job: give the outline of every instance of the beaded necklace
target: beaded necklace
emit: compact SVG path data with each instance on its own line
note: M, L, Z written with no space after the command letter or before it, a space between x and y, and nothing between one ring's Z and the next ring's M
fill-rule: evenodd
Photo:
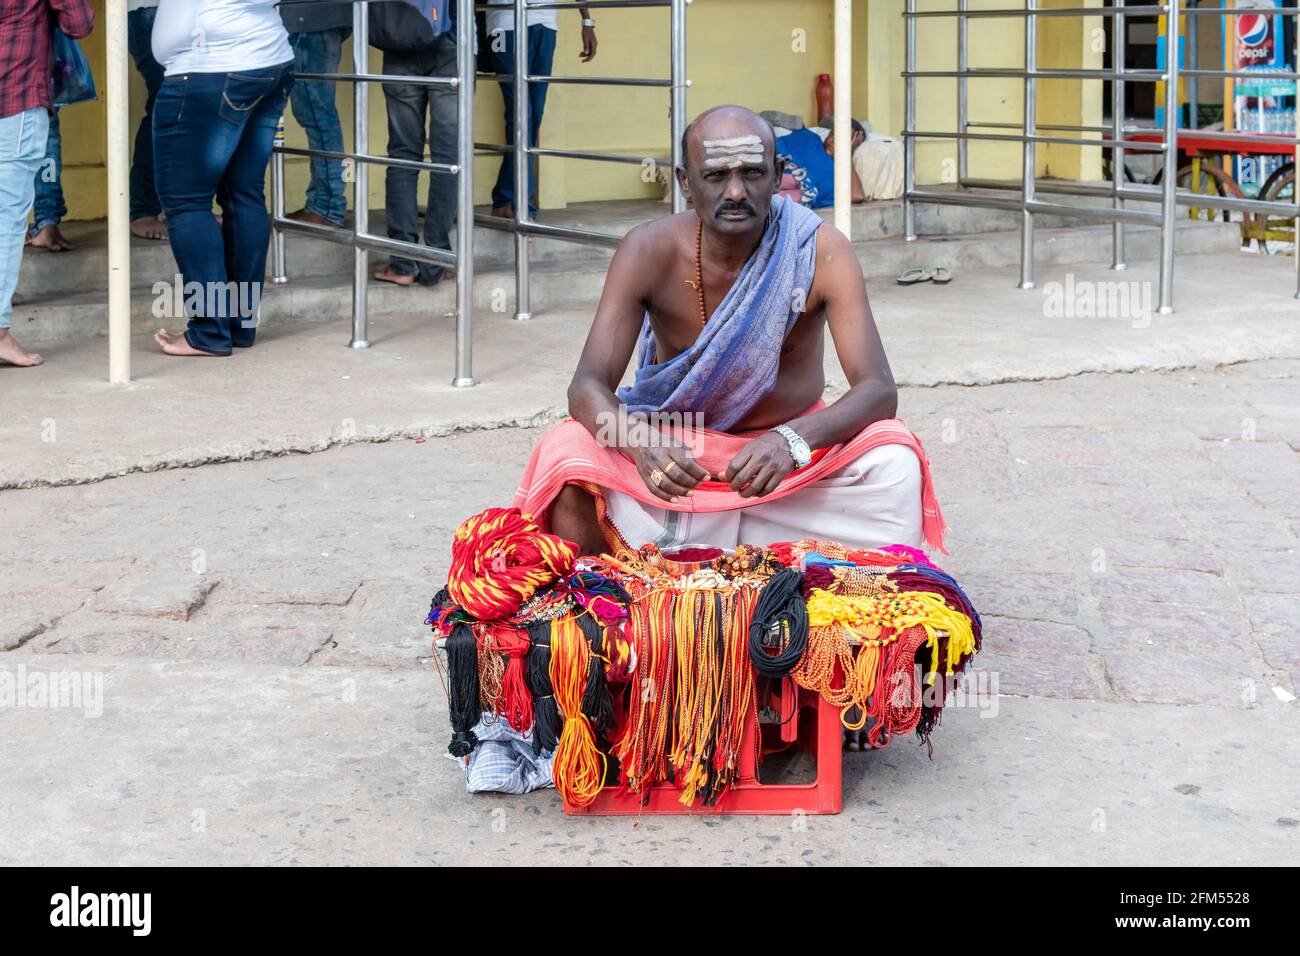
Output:
M707 325L708 315L706 307L702 273L702 219L699 219L697 213L697 230L695 248L695 280L685 280L687 284L692 285L697 294L701 326Z

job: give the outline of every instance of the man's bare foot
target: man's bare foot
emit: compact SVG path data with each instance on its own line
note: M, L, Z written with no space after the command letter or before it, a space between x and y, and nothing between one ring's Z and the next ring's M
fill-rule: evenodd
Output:
M35 247L43 248L51 252L59 252L73 249L72 244L63 236L57 225L52 224L44 227L29 239L29 244Z
M156 216L149 216L130 221L130 234L140 238L155 240L162 240L167 238L167 226Z
M16 292L11 295L11 306L19 306L25 303L25 298Z
M551 531L555 534L578 544L580 555L599 555L609 550L597 516L594 497L582 487L574 484L566 484L553 502L550 517Z
M515 219L515 212L512 205L504 205L502 206L495 206L492 208L491 215L496 218L511 219Z
M377 280L388 282L401 286L409 286L415 283L417 278L415 275L405 275L395 272L391 266L386 266L372 273L372 277Z
M17 367L32 367L42 364L43 358L39 354L26 352L14 338L12 334L8 329L0 330L0 361Z
M329 218L304 208L291 213L287 214L285 218L306 223L339 228L343 226L342 222L329 219Z
M183 333L169 333L164 329L160 329L154 334L155 341L164 353L175 356L212 356L216 354L193 348L188 342Z

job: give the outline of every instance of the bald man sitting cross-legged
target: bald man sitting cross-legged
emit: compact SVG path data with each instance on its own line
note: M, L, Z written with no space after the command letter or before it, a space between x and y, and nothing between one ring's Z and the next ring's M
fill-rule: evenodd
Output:
M546 432L534 453L513 503L590 554L652 542L665 549L685 544L729 547L813 538L865 549L892 544L941 546L943 526L921 444L895 416L897 390L870 310L861 269L848 239L810 210L776 195L783 173L768 123L747 109L724 105L701 114L686 130L678 179L693 209L632 228L618 247L568 395L571 419ZM825 405L824 331L828 328L850 390ZM618 388L635 348L637 360L634 384Z

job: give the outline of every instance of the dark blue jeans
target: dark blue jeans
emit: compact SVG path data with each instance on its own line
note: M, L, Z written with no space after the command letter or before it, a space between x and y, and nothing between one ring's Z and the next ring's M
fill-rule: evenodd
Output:
M235 73L190 73L166 77L155 100L153 140L157 191L169 223L169 240L181 274L188 324L186 339L193 348L228 356L233 347L248 347L254 343L256 306L260 298L269 240L269 222L264 193L264 180L278 122L285 109L293 80L292 61L272 67ZM224 215L220 226L211 210L214 196Z
M132 220L158 216L162 209L155 186L152 134L153 126L152 115L156 94L164 79L163 67L153 58L151 46L151 35L157 7L134 9L128 13L128 50L145 84L146 94L144 113L134 139L134 150L130 174L130 216Z
M61 139L58 109L49 115L49 131L47 139L45 156L34 178L34 188L33 223L29 231L33 236L46 226L59 224L68 212L61 183Z
M295 83L291 96L292 113L305 132L310 148L338 152L345 148L335 100L335 83L326 81L300 80ZM295 53L295 70L300 73L329 73L338 71L343 41L352 33L348 26L317 31L289 34L290 43ZM305 209L341 224L346 214L347 202L341 161L313 158L310 163L311 174L306 196Z
M527 70L530 75L550 75L552 71L557 32L539 24L528 27L528 57ZM537 146L549 84L529 83L528 87L529 97L529 146ZM497 180L492 192L493 206L514 205L514 176L513 157L508 154L503 157ZM514 31L505 31L503 37L505 49L494 53L496 70L499 74L512 74L514 69ZM514 83L500 82L505 108L505 141L508 146L514 144ZM530 200L530 210L535 213L537 209L537 181L534 157L529 157L528 171ZM491 43L494 49L498 45L494 36Z

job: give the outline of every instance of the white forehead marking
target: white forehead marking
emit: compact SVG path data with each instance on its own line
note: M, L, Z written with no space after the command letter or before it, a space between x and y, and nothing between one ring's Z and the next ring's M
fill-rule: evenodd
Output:
M761 139L753 133L743 136L713 140L703 140L706 155L705 166L716 168L736 168L746 164L763 164Z
M705 159L705 167L715 167L736 168L748 164L763 165L763 157L761 153L750 153L738 155Z
M706 150L713 151L717 149L732 149L736 147L761 145L761 139L755 134L729 138L703 141Z

